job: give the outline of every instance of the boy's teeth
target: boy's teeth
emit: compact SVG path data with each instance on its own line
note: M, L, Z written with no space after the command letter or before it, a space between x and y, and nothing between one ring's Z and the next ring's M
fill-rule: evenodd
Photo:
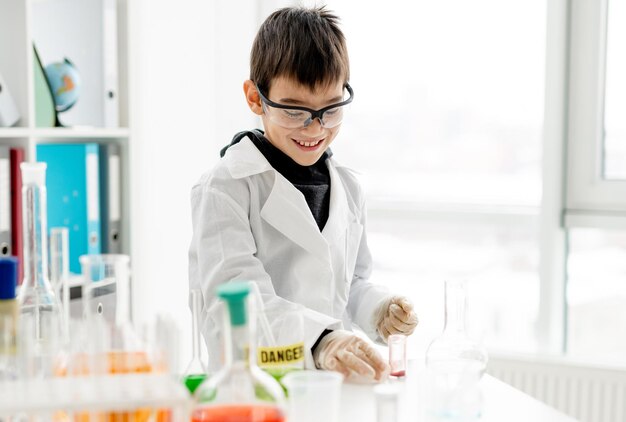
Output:
M315 142L307 142L299 141L300 140L296 141L301 145L307 147L318 145L319 141Z

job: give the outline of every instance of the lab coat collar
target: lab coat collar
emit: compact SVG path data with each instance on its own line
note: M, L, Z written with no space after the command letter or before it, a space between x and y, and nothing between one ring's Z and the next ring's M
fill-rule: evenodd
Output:
M272 166L258 149L254 145L250 139L245 138L236 144L228 148L223 159L225 165L234 179L239 179L247 177L267 171L273 170Z
M238 179L248 177L252 175L257 174L274 169L263 155L256 147L250 139L246 137L236 144L228 148L223 160L232 177ZM326 161L335 168L341 167L345 167L337 162L334 158L330 158ZM331 171L331 187L333 182L332 179L332 168Z
M320 231L307 204L303 194L284 177L270 165L263 155L247 137L229 148L224 158L225 164L233 178L242 178L272 170L275 174L274 183L271 191L261 211L261 217L271 225L294 242L327 263L331 262L331 252L328 244L334 244L335 240L345 234L351 214L348 205L345 189L337 171L337 164L333 158L327 160L331 182L329 217L324 228Z

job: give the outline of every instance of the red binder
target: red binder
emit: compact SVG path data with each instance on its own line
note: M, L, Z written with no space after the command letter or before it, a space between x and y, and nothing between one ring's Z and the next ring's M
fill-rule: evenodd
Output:
M24 150L20 148L10 148L10 155L11 179L11 201L12 223L12 247L13 255L17 257L19 261L18 283L21 284L23 280L23 240L22 217L22 181L20 165L24 160Z

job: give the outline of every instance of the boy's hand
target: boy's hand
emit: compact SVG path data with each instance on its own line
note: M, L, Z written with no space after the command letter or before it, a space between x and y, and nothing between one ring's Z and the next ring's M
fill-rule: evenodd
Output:
M316 366L320 369L330 370L342 373L346 378L347 381L361 380L362 381L380 381L386 379L390 371L388 365L373 346L366 341L346 330L336 330L324 337L316 348L313 356Z
M399 334L408 335L412 334L418 323L418 318L413 310L413 306L407 298L399 296L393 296L380 304L375 314L375 323L378 332L382 339L386 342L389 336L393 334Z

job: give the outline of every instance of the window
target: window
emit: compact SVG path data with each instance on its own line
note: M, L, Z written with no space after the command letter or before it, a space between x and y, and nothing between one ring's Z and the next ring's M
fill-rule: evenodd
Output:
M608 6L608 31L607 40L605 114L604 161L604 178L609 179L626 179L626 57L623 53L626 49L626 2L622 0L611 0Z
M338 0L328 4L342 19L350 50L355 100L333 147L337 159L360 170L368 196L370 246L375 260L375 279L411 296L421 314L422 343L437 334L442 325L442 282L449 277L470 279L470 313L475 337L484 339L491 349L552 352L599 360L616 359L625 364L626 344L620 335L626 322L626 202L626 118L626 0L564 0L525 2L495 0L397 1L390 7L354 7Z
M351 59L351 82L356 96L333 148L337 160L361 171L370 211L368 234L375 262L374 281L385 283L397 292L408 294L416 303L421 320L421 342L439 333L443 319L443 281L449 277L469 279L471 326L481 329L475 334L493 348L531 351L535 349L539 298L537 219L541 198L541 169L546 7L544 3L494 0L432 2L434 1L396 1L392 7L355 7L340 1L329 1L327 6L341 17Z
M567 193L565 215L565 224L568 229L567 286L566 352L571 355L584 358L625 363L626 342L622 340L626 314L625 268L626 256L626 122L624 118L626 111L626 63L623 52L625 46L626 4L625 0L572 1L570 44L569 121Z
M466 279L469 284L468 328L473 338L483 340L493 348L531 352L536 349L535 324L538 310L539 282L537 266L536 228L534 223L515 222L516 217L512 217L510 222L496 225L479 221L467 222L468 218L448 220L442 220L426 213L416 218L404 218L391 215L381 215L377 212L370 215L368 226L368 239L376 265L374 279L385 283L393 292L408 292L415 305L420 321L419 335L411 341L422 342L422 348L441 331L443 324L444 281L450 279Z
M613 219L616 213L622 215L626 208L626 179L622 176L626 165L625 155L624 116L626 97L624 70L626 66L623 52L626 17L624 0L571 1L571 22L570 39L568 132L567 211L578 219L582 216L597 219L604 217Z

